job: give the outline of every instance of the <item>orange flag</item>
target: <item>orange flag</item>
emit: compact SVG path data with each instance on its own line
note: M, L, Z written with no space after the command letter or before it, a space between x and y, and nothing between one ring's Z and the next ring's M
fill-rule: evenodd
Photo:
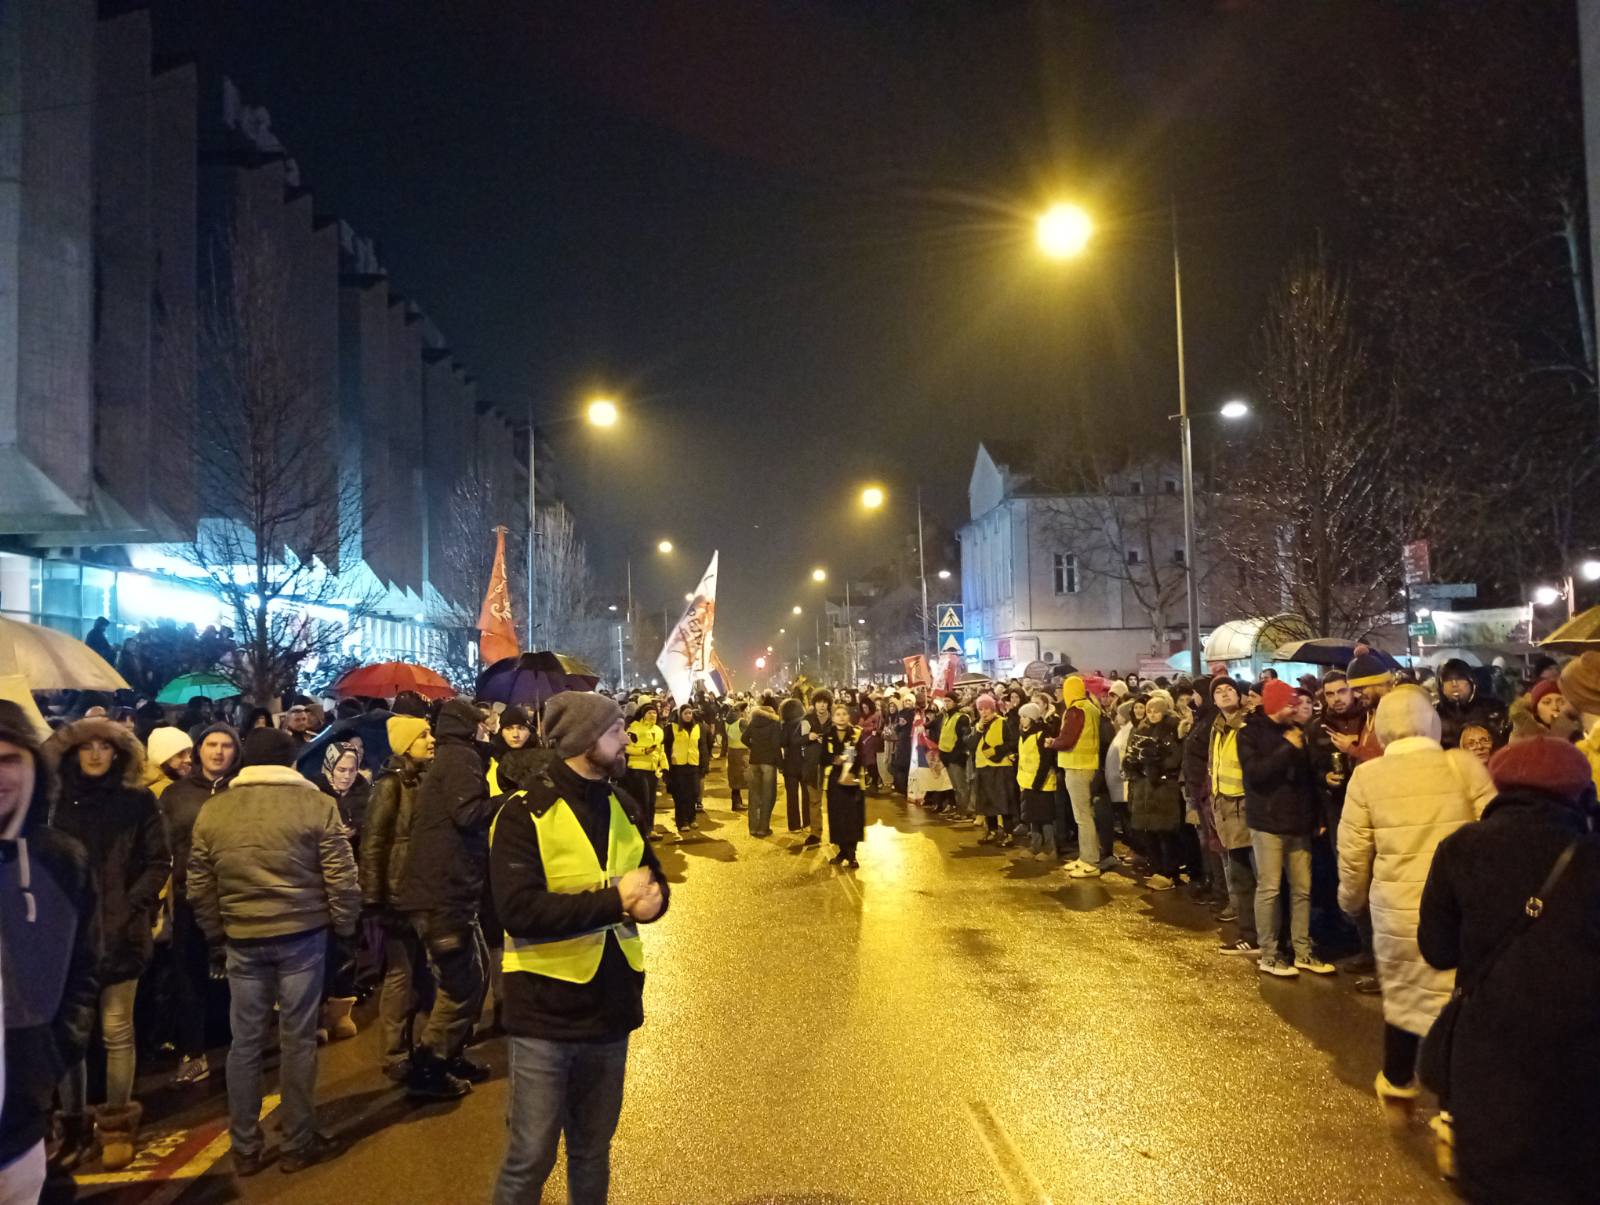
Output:
M513 621L505 565L505 526L499 526L495 529L497 540L496 551L488 587L478 619L481 664L488 665L495 661L518 654L519 646Z

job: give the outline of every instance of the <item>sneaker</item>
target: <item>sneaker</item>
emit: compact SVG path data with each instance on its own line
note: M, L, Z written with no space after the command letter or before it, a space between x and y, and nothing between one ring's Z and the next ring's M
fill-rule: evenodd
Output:
M206 1054L195 1056L184 1056L172 1081L173 1086L181 1087L201 1083L209 1077L209 1068Z
M1258 965L1260 973L1282 978L1294 978L1299 976L1299 970L1293 965L1279 960L1262 957Z
M853 857L845 860L844 865L851 869L859 869L859 861Z
M1218 921L1224 923L1236 921L1238 918L1238 913L1230 904L1222 909L1217 915Z
M847 860L841 851L831 858L829 859L829 863L835 865L843 864Z
M1116 855L1112 854L1102 858L1097 867L1103 872L1118 870L1123 866L1123 860Z
M996 839L996 833L989 831L981 835L976 844L983 845L994 843Z
M1068 870L1069 877L1081 879L1100 877L1102 872L1098 867L1080 861L1069 865Z
M1261 951L1258 944L1241 938L1233 941L1225 941L1220 944L1217 952L1222 955L1235 956L1244 956L1259 959Z
M1160 873L1149 877L1146 881L1146 889L1153 892L1163 892L1173 890L1175 885L1171 878Z
M470 1093L472 1089L471 1083L449 1073L444 1063L428 1055L419 1047L418 1055L413 1057L411 1073L406 1081L406 1092L409 1097L426 1100L456 1100Z
M821 840L819 836L815 834L809 834L802 843L802 847L815 847L821 845Z
M1332 975L1337 974L1337 967L1314 956L1297 956L1294 961L1294 966L1300 970L1317 975Z
M286 1174L298 1172L334 1156L339 1152L340 1144L328 1135L315 1132L311 1139L303 1146L293 1151L284 1150L279 1159L279 1171Z
M1361 953L1343 960L1338 965L1341 969L1348 973L1360 975L1371 975L1376 971L1375 957L1369 953Z
M481 1083L490 1078L491 1070L489 1066L475 1061L463 1055L458 1055L446 1064L446 1073L469 1083Z
M260 1151L253 1154L247 1154L234 1150L232 1154L232 1170L234 1175L242 1178L254 1176L261 1171L265 1161L264 1151Z
M1381 995L1382 990L1380 981L1374 976L1361 976L1354 981L1353 988L1358 994Z

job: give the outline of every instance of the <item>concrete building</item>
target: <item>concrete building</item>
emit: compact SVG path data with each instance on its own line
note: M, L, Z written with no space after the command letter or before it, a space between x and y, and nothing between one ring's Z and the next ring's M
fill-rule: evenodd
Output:
M997 677L1021 675L1029 662L1069 663L1081 669L1132 670L1144 659L1162 659L1187 645L1186 582L1180 483L1177 465L1144 464L1110 476L1096 494L1070 493L1035 475L1027 449L989 442L979 445L969 485L969 520L959 531L967 665ZM1202 589L1201 627L1214 623Z
M98 614L112 618L115 638L163 618L204 624L229 620L181 552L205 526L239 517L219 513L191 439L197 408L216 396L222 374L202 344L206 318L241 292L253 267L242 248L260 243L289 300L273 314L316 426L306 450L309 477L337 480L326 507L344 512L346 536L326 547L285 546L283 556L317 560L351 598L382 600L353 639L364 655L422 656L479 604L444 572L451 496L461 482L476 482L501 522L517 527L526 509L526 466L518 461L520 418L481 402L474 381L419 305L396 288L370 239L319 205L264 109L247 101L230 81L194 63L155 56L149 14L140 4L86 0L13 0L0 6L0 613L83 633Z

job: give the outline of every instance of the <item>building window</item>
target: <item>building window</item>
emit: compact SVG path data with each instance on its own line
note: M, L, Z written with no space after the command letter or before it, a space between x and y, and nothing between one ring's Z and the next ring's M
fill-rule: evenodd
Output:
M1128 484L1128 491L1130 495L1142 495L1142 480L1138 478L1132 478Z
M1136 565L1141 563L1141 558L1139 550L1134 548L1129 548L1126 553L1126 564L1131 565Z
M1178 494L1178 484L1175 480L1167 479L1164 482L1165 493L1170 494Z
M1057 553L1054 557L1053 573L1054 585L1054 593L1058 595L1075 594L1079 589L1078 563L1076 555Z
M1186 563L1185 550L1181 547L1174 550L1172 557L1173 565L1182 566Z

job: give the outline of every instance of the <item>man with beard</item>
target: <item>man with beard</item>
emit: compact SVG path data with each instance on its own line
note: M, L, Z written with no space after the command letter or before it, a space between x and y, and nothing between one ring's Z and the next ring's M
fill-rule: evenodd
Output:
M1307 744L1324 830L1313 843L1313 907L1317 917L1338 917L1336 898L1339 879L1331 845L1336 842L1348 781L1357 759L1353 756L1368 726L1369 715L1353 689L1344 670L1331 670L1322 678L1322 713L1307 727ZM1340 963L1342 969L1360 976L1355 983L1356 991L1374 995L1379 989L1375 976L1370 915L1364 912L1352 918L1361 948L1355 956ZM1333 921L1333 928L1339 928L1343 922ZM1348 939L1348 928L1341 935Z
M567 691L550 700L544 726L560 760L507 797L491 831L491 886L507 940L504 958L504 1024L510 1044L509 1144L492 1199L499 1205L537 1200L556 1159L558 1139L565 1132L569 1200L578 1205L599 1205L608 1198L610 1145L621 1111L629 1034L642 1025L643 949L638 926L659 919L668 905L669 889L647 837L650 818L614 783L626 773L627 739L620 708L604 695Z

